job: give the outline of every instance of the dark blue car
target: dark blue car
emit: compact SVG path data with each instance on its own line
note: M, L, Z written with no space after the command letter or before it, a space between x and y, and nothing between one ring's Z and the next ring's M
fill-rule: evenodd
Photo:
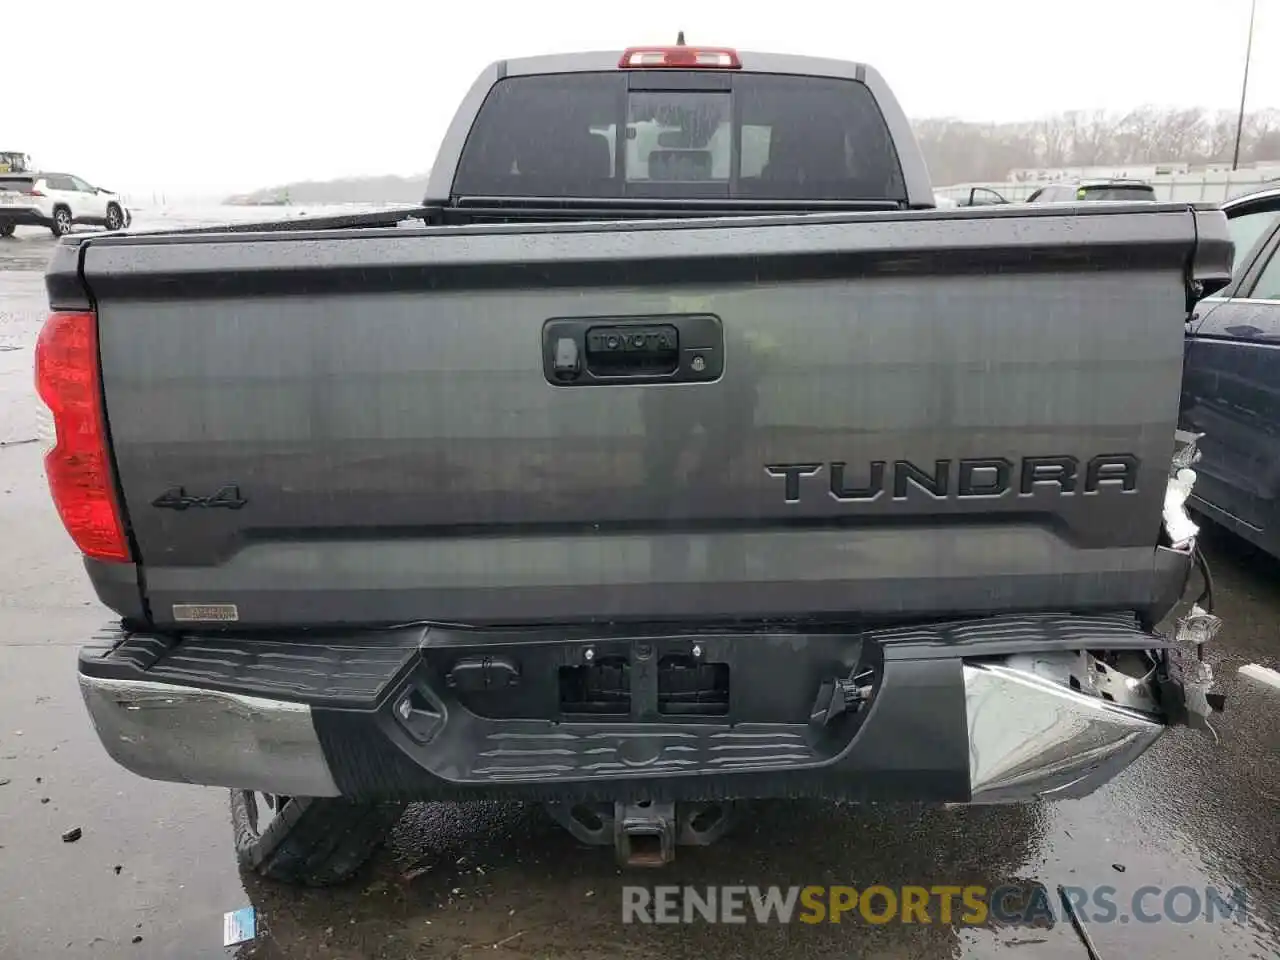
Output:
M1232 282L1219 292L1202 300L1189 325L1181 413L1183 427L1206 434L1199 445L1204 457L1196 466L1198 478L1191 504L1199 512L1271 554L1280 557L1280 184L1224 203L1236 248Z

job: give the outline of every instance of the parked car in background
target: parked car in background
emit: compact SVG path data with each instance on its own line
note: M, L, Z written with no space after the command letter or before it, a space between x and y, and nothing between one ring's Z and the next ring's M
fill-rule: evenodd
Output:
M45 172L41 173L0 174L0 237L11 236L19 225L45 226L56 236L67 235L75 224L104 226L109 230L119 230L129 225L131 217L127 207L118 195L111 191L92 186L82 179L68 174Z
M1258 244L1280 220L1280 179L1275 186L1230 199L1221 204L1221 208L1227 214L1230 233L1235 247L1233 276L1239 276L1241 267L1247 261L1255 260ZM1218 294L1219 299L1226 296L1225 292Z
M1228 286L1201 301L1191 318L1186 354L1181 414L1184 429L1206 434L1199 446L1203 457L1197 465L1198 479L1190 502L1197 511L1274 556L1280 557L1280 190L1280 186L1229 200L1222 205L1235 246L1233 278Z
M997 191L986 187L972 187L966 197L957 201L957 205L964 207L999 205L1011 202Z
M1103 179L1070 181L1050 184L1038 189L1027 198L1026 202L1034 203L1096 201L1152 201L1156 200L1154 188L1150 184L1136 180Z

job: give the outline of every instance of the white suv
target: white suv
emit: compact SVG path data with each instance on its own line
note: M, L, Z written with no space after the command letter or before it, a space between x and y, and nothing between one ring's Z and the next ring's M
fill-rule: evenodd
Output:
M17 225L34 225L48 227L56 237L70 232L74 224L87 224L103 226L110 230L119 230L129 225L132 217L123 202L115 193L94 187L74 176L56 173L0 173L0 237L12 236Z

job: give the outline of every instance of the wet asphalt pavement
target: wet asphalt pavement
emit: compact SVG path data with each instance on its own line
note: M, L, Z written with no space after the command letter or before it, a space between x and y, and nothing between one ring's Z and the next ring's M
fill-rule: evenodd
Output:
M56 957L184 958L247 957L735 958L1086 958L1085 949L1068 922L966 928L949 923L872 925L858 918L835 925L622 925L621 877L609 849L581 847L536 808L502 804L420 805L410 808L389 846L355 882L334 891L297 891L243 877L234 862L226 791L143 781L112 764L91 729L74 680L76 649L106 619L46 496L41 459L52 430L31 388L32 346L45 309L41 272L53 244L46 233L22 229L15 240L0 239L0 959ZM1088 799L1021 808L952 810L856 807L816 802L762 804L730 837L707 849L683 849L663 874L641 873L630 882L695 885L924 884L1113 886L1121 915L1142 886L1244 889L1248 912L1233 919L1089 924L1102 958L1280 958L1280 698L1236 678L1235 669L1249 661L1280 668L1280 565L1212 530L1206 538L1224 629L1213 658L1229 700L1217 747L1201 734L1174 730L1117 780ZM260 935L239 949L222 947L223 913L249 904L256 908ZM82 828L78 842L62 842L64 830ZM1145 900L1148 913L1161 911L1160 895ZM1187 912L1186 897L1169 910Z

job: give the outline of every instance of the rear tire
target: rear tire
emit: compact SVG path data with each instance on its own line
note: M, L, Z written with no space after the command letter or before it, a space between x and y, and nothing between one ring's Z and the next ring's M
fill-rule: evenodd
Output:
M398 803L358 803L339 798L305 798L271 797L250 791L232 790L231 808L237 858L243 867L269 879L293 885L326 886L342 882L356 873L382 844L399 819L406 805Z
M53 221L50 228L52 233L55 237L60 237L65 236L71 232L73 223L71 212L67 207L57 207L53 212Z
M15 233L16 229L16 225L12 223L0 223L0 238L5 238L12 237Z

